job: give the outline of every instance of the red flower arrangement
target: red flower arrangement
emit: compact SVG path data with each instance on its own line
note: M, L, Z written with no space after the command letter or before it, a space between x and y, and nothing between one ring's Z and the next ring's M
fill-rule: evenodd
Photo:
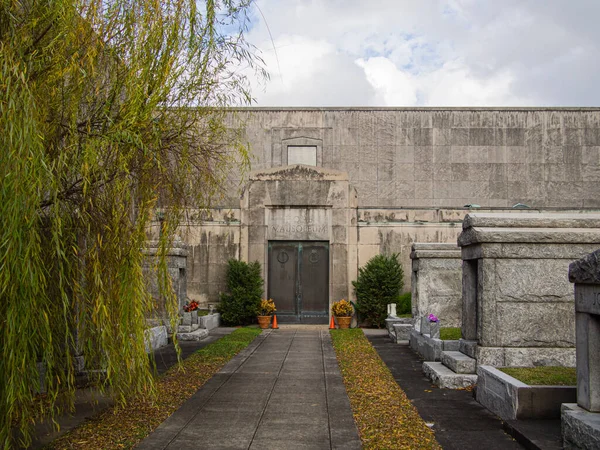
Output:
M191 312L198 309L199 307L199 303L195 301L192 300L183 307L183 310L186 312Z

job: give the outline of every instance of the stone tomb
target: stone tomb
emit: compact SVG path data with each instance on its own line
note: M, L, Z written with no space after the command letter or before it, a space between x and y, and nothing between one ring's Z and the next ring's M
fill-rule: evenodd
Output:
M569 268L569 280L575 284L576 343L577 363L577 404L563 404L562 411L562 430L564 447L568 449L573 448L600 448L600 249L571 264Z
M412 261L412 315L417 320L414 326L420 330L421 318L433 313L440 319L444 327L460 327L462 314L461 289L461 250L453 243L413 243L410 257Z
M573 289L566 276L569 263L593 251L600 243L600 214L552 214L532 213L510 214L474 214L466 215L463 224L463 231L458 239L463 261L463 308L462 337L475 343L475 357L478 365L505 366L575 366L575 315L573 309Z
M187 298L187 278L186 274L188 251L188 246L182 241L176 238L173 242L171 247L167 252L166 256L168 273L171 277L173 288L175 292L180 310L184 305ZM165 306L160 299L160 295L156 271L156 260L159 248L159 242L154 240L147 241L147 247L143 250L146 256L143 267L143 271L148 284L150 293L158 304L157 313L160 318L168 318Z

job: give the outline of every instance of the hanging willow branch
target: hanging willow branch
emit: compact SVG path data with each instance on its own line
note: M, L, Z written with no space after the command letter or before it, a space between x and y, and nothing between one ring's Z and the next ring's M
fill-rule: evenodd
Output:
M235 69L247 65L263 73L243 35L247 22L247 0L108 0L0 0L0 446L11 447L16 437L27 446L30 426L40 414L52 416L73 404L77 356L83 355L87 368L105 374L102 383L122 403L132 395L152 393L151 363L145 352L144 333L146 318L153 308L142 274L142 250L157 207L165 212L159 257L159 283L174 318L176 306L164 258L185 207L203 208L219 195L233 164L238 172L247 166L248 155L237 134L227 129L224 106L246 104L250 99L246 81ZM43 383L47 394L44 402L35 401ZM46 368L40 384L40 364Z

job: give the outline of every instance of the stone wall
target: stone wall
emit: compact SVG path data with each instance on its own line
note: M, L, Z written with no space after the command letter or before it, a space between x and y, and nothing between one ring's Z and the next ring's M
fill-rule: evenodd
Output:
M206 307L210 303L214 303L220 301L220 293L226 291L226 282L227 260L232 259L239 259L240 251L240 210L213 210L190 217L188 223L179 231L189 246L188 269L188 297L199 302L202 307Z
M345 262L345 269L331 274L331 281L339 285L334 295L346 292L352 298L351 281L356 278L357 269L378 253L398 253L404 270L404 291L411 290L411 245L415 242L456 242L462 220L470 210L464 205L478 205L481 211L508 210L517 203L529 205L531 214L561 209L600 211L600 108L249 108L236 110L228 119L230 128L242 128L250 149L253 174L284 168L288 162L288 148L314 147L317 170L342 173L355 196L345 227L332 228L332 238L346 243L332 247L332 259ZM275 203L260 205L240 204L241 186L247 188L253 182L247 172L243 179L234 171L231 175L231 188L217 209L190 218L188 228L180 233L190 246L188 296L203 303L218 301L224 282L226 260L230 258L257 259L264 263L265 239L272 239L252 226L265 227L266 211L277 205L289 207L314 207L328 188L317 180L297 180L278 186Z
M244 128L247 141L254 156L253 169L264 169L287 165L287 146L315 146L317 153L317 166L348 172L350 183L357 189L359 207L461 207L467 204L478 204L484 207L510 207L519 202L536 208L553 207L586 208L600 207L597 183L600 179L600 108L271 108L250 108L239 110L230 119L230 127ZM237 194L231 193L227 207L238 207Z

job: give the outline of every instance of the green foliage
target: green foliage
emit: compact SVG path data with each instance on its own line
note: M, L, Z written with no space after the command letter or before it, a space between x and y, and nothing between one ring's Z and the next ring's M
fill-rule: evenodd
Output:
M359 269L359 274L357 280L353 284L357 300L357 308L360 315L361 319L372 325L380 328L384 326L387 315L387 304L396 303L403 286L403 271L401 266L398 261L398 254L393 254L389 256L383 255L377 255L370 259L365 266Z
M440 339L443 340L457 340L461 339L462 335L461 328L457 327L441 327L440 330Z
M411 292L400 294L397 300L396 305L397 316L412 314Z
M225 325L230 325L234 326L252 323L258 314L262 295L264 282L261 273L261 268L260 263L256 261L249 263L242 261L232 259L228 261L227 284L228 293L222 294L220 303L218 309L221 314L221 319Z
M242 173L248 166L248 154L239 134L228 129L225 107L250 101L244 78L233 71L236 67L257 65L245 38L247 0L201 1L191 0L109 0L30 2L0 0L0 385L0 447L15 447L10 430L16 426L22 433L22 446L29 444L29 428L38 414L33 401L39 382L36 363L41 360L46 368L44 383L48 393L43 414L51 417L60 411L58 396L67 397L67 408L73 405L75 372L74 356L83 355L88 370L105 375L100 386L107 389L121 405L134 395L153 393L152 368L145 351L144 336L146 317L154 307L142 274L143 248L158 207L163 212L157 263L159 286L174 324L177 307L166 264L166 254L186 207L205 208L221 194L231 172Z
M512 367L498 368L503 372L529 385L566 386L577 386L576 368L570 367L546 366L539 366L537 367Z

